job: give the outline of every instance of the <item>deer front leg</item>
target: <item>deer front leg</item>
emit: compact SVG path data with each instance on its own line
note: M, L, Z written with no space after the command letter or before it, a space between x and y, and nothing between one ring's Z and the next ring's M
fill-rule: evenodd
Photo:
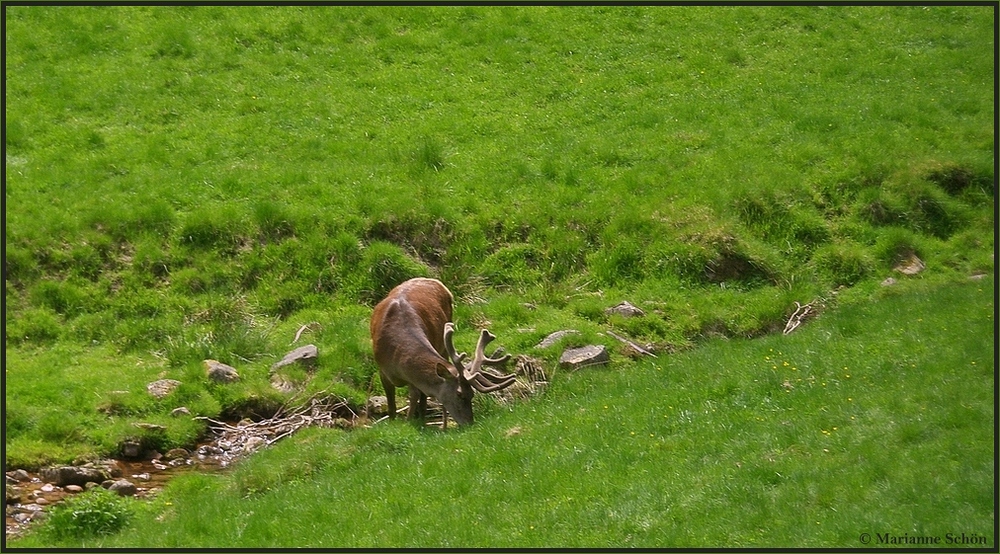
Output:
M409 419L424 419L426 412L426 408L427 398L425 394L416 387L412 385L409 385Z
M390 419L394 419L396 415L395 386L384 376L380 374L380 377L387 400L388 410L388 415Z

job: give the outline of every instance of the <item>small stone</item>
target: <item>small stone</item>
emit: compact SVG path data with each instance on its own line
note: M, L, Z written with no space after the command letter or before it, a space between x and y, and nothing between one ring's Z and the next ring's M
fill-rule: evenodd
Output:
M231 383L238 380L239 376L235 368L214 360L204 360L204 364L208 378L213 381L220 383Z
M560 367L565 369L576 370L585 367L607 364L610 359L606 348L602 345L591 345L583 347L568 349L564 351L560 358Z
M5 500L7 504L15 502L20 502L21 492L18 488L11 485L7 484L5 488Z
M318 350L315 345L309 344L298 348L286 354L282 359L271 366L270 370L273 372L282 367L296 363L300 363L310 368L314 366L315 362L318 357Z
M49 500L43 497L40 497L35 499L35 503L41 506L44 506L50 504Z
M79 493L84 491L84 488L80 486L76 485L68 485L64 487L64 490L71 493Z
M563 330L554 332L545 337L537 346L537 348L547 348L552 346L565 337L574 334L579 334L579 331L572 329Z
M120 479L113 482L108 488L108 489L117 493L122 496L134 496L138 491L137 487L131 482L125 479Z
M894 269L906 275L914 275L920 273L926 267L923 261L913 253L908 258L899 263Z
M270 381L273 388L282 393L291 393L295 391L297 387L293 381L280 374L274 374L270 376Z
M180 381L169 379L162 379L152 382L147 385L147 392L158 399L161 399L173 392L176 388L182 384Z
M169 461L170 460L185 458L189 457L190 453L186 449L182 448L175 448L168 451L167 452L164 457Z
M26 470L22 469L18 469L7 473L6 475L12 478L18 482L27 482L31 480L30 474Z
M141 450L141 446L139 442L132 440L127 440L122 443L120 448L123 457L128 458L136 458L140 456Z
M140 422L133 422L133 426L144 430L158 432L166 431L167 428L165 426L156 424Z
M891 286L897 283L896 279L892 277L887 278L881 282L881 286L885 287L890 286Z
M388 402L386 396L373 396L368 399L366 406L368 417L376 417L387 414L388 409Z
M606 309L604 313L611 314L617 314L627 318L644 316L645 312L627 301L623 301L617 305Z
M22 512L17 512L12 517L18 524L23 524L29 521L32 517L32 513Z
M171 411L170 415L175 417L186 416L190 416L191 414L190 410L186 407L182 407L175 408L175 409Z
M57 488L52 484L50 483L46 483L40 487L41 492L52 492Z
M266 444L266 442L262 437L253 436L248 438L244 444L243 449L245 453L249 453L254 451L260 447Z

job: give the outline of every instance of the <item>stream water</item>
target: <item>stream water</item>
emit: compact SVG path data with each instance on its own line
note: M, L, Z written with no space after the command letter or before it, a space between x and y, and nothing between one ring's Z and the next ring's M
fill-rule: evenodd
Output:
M135 498L148 498L157 494L170 479L190 471L211 472L223 470L232 462L231 457L212 443L201 444L187 456L166 461L162 459L108 460L102 463L102 467L107 467L115 479L126 479L136 486ZM13 490L15 499L8 499L5 510L6 538L19 536L34 523L45 518L47 510L70 497L84 491L85 487L69 485L61 486L46 482L39 473L18 470L6 472L6 482Z

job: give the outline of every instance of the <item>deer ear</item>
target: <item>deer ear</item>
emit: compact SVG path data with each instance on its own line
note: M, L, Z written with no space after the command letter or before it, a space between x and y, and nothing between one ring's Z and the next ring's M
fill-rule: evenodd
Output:
M447 380L456 378L452 371L444 364L438 363L436 369L438 376L442 378Z

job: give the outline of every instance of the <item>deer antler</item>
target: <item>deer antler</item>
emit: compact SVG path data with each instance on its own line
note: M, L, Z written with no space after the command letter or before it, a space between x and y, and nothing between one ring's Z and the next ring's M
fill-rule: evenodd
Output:
M466 353L457 353L454 347L452 338L454 331L454 324L449 322L445 324L444 335L445 348L455 367L476 390L483 393L488 393L505 388L513 384L516 378L516 374L496 375L483 369L484 364L503 367L512 356L504 355L500 357L486 357L485 348L487 344L496 338L487 329L482 330L472 363L470 367L466 367L464 362L467 357ZM498 349L494 356L502 350Z
M515 374L502 375L495 375L490 372L483 370L483 365L487 363L492 365L503 366L510 358L510 354L497 358L490 358L485 355L485 348L487 344L497 338L487 330L483 328L478 342L471 368L463 370L463 374L478 391L486 393L505 388L513 384L516 378Z
M456 369L461 373L464 367L464 361L467 357L467 353L456 353L453 343L454 324L451 322L447 322L444 327L444 342L446 351Z

